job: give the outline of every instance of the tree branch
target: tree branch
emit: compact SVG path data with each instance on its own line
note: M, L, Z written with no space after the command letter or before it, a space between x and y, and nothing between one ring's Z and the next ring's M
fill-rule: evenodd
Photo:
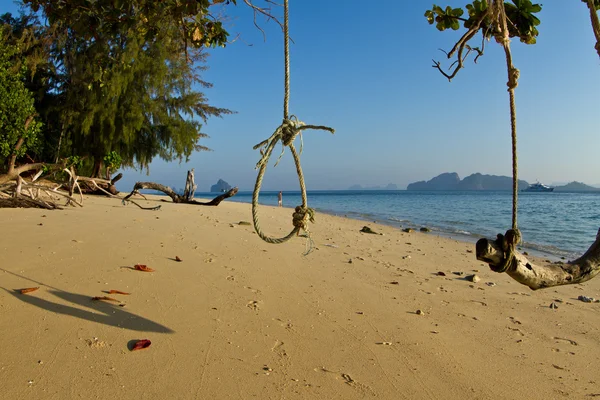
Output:
M595 241L582 257L564 264L555 264L537 265L531 262L523 255L515 251L511 253L506 251L506 243L503 235L498 235L498 239L491 241L487 239L480 239L476 244L476 255L478 260L486 262L494 272L505 272L518 282L529 287L534 290L562 285L582 283L595 277L600 271L600 229Z

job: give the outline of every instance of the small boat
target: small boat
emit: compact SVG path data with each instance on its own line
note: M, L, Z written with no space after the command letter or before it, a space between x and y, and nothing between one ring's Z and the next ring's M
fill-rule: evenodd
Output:
M526 189L521 190L524 192L551 192L555 189L552 187L547 186L539 182L532 184Z

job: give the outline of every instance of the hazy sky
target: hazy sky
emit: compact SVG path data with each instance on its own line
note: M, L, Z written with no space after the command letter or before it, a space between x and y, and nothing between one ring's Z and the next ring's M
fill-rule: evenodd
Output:
M486 53L475 65L470 60L451 83L432 67L432 59L444 60L440 47L448 51L462 32L438 32L423 16L431 1L290 0L291 66L291 89L290 112L307 123L335 127L336 134L312 130L304 134L304 151L301 159L308 190L345 189L354 184L366 186L394 183L401 188L416 180L428 180L443 172L457 172L462 178L474 172L511 176L510 131L506 66L502 49L494 42L486 43ZM594 49L594 41L588 10L582 1L544 1L537 45L529 46L512 41L513 61L522 74L516 92L518 126L520 179L549 183L576 180L600 185L600 129L599 125L600 59ZM215 86L205 92L213 105L235 110L238 114L208 121L203 130L211 136L201 143L215 151L194 154L189 163L167 163L157 160L150 166L150 174L127 169L118 188L128 191L137 180L149 180L183 188L187 168L195 168L199 191L205 191L220 178L243 190L252 190L256 176L255 165L261 155L251 147L269 137L282 120L283 82L283 36L276 23L259 20L267 39L253 25L251 10L240 1L238 7L227 6L230 21L227 25L233 37L240 33L240 38L223 49L212 49L203 78ZM270 165L263 187L267 190L297 190L298 184L289 149L276 169ZM468 2L451 0L435 3L439 5L464 6ZM275 149L273 159L279 155L280 148Z

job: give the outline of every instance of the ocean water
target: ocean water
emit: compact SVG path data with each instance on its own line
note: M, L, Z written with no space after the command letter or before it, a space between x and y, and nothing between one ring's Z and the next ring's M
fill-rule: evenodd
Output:
M324 213L390 225L395 227L412 228L429 227L433 233L473 242L482 237L495 238L497 233L504 233L511 226L512 202L512 193L508 191L368 191L308 191L308 205L317 211L315 230L318 229L318 213ZM570 193L566 192L532 193L520 192L519 197L518 223L524 239L522 248L543 254L572 259L582 254L593 242L600 226L600 193ZM301 204L300 192L283 192L283 203L284 207L294 207ZM277 205L277 192L261 192L259 198L260 205ZM251 203L252 192L239 192L231 201ZM197 197L212 198L215 193L198 193Z

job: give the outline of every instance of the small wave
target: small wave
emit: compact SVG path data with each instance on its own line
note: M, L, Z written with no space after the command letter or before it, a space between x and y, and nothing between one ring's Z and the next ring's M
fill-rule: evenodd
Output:
M394 217L391 217L387 219L394 222L404 223L409 222L410 222L410 221L406 219L402 219Z

